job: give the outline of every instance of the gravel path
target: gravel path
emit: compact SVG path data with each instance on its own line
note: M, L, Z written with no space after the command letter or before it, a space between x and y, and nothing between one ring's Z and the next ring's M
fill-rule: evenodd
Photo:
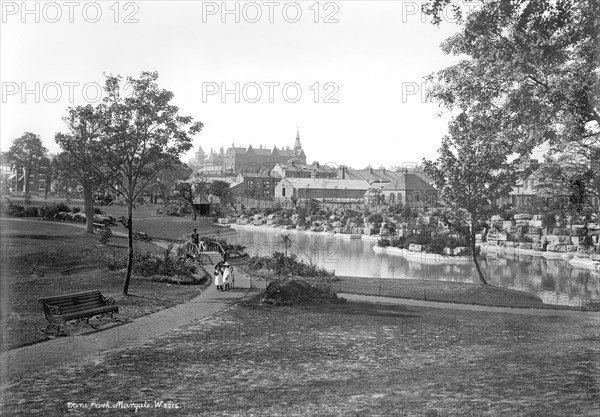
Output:
M192 322L205 319L217 312L228 308L250 293L250 279L240 272L235 271L235 289L224 292L218 292L215 286L211 285L198 296L189 301L134 320L128 323L117 325L110 322L100 331L95 331L58 338L28 346L15 349L0 354L0 369L2 376L2 386L14 379L48 367L54 367L81 360L106 350L123 348L134 345L141 345L172 330Z

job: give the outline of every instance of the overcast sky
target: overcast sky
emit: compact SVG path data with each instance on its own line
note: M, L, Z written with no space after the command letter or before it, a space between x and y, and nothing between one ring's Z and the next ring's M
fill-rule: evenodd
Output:
M194 151L200 144L205 151L236 145L293 146L297 125L308 161L376 167L409 164L434 157L446 128L447 118L437 116L440 110L436 104L423 102L424 77L454 62L456 58L443 56L439 44L458 29L450 20L437 28L417 10L421 2L384 1L288 2L226 2L231 13L225 14L224 3L192 1L105 2L28 2L27 12L20 1L2 3L2 22L0 31L2 96L0 132L2 150L7 150L12 140L27 131L39 134L47 148L54 153L60 151L54 140L55 133L66 129L63 120L67 107L96 102L104 73L138 76L144 70L159 71L159 86L175 93L174 102L184 115L190 115L205 124L203 131L194 138ZM222 97L223 86L232 92ZM182 158L186 162L192 151Z

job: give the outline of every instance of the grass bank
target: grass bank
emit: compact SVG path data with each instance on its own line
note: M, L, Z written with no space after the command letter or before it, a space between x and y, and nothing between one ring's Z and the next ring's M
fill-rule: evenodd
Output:
M128 297L122 296L122 287L125 275L124 271L108 271L98 268L99 262L112 254L124 254L127 250L126 237L113 236L107 245L100 245L97 236L86 234L82 228L70 224L49 222L32 219L18 219L2 218L0 222L1 257L0 286L2 301L0 310L1 330L1 349L5 350L41 341L49 337L39 332L47 325L38 297L49 296L98 289L106 296L114 297L119 308L119 319L127 320L154 312L188 300L197 295L203 287L196 285L181 285L157 282L151 279L133 276ZM160 254L164 250L150 243L136 242L139 250ZM83 323L73 331L90 330Z
M599 323L590 315L545 317L359 303L279 307L260 305L255 299L245 301L204 321L192 323L144 345L101 353L86 362L45 371L14 382L2 391L3 407L9 415L79 415L122 414L124 410L84 409L67 409L67 403L151 403L150 408L137 410L139 415L213 416L217 415L424 416L514 415L573 416L597 415L600 410ZM157 409L155 401L163 401L176 409Z

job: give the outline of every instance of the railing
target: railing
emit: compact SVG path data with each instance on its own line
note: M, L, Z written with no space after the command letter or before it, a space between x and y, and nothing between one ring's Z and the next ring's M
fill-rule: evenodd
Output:
M220 254L222 258L224 258L226 253L226 252L219 242L213 241L207 245L207 251L212 252L216 252Z

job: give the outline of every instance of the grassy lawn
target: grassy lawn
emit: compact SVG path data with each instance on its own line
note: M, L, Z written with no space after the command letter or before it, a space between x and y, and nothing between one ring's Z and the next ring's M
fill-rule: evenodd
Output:
M537 296L523 292L490 285L484 285L447 281L418 280L402 279L358 278L353 277L338 277L339 281L333 284L333 288L339 292L396 297L424 300L463 303L494 306L519 307L532 307L539 308L543 307L543 301Z
M122 296L125 271L106 271L98 268L99 262L112 253L126 253L127 247L126 237L113 236L106 246L100 245L97 236L84 233L83 229L70 224L49 222L37 220L1 219L0 238L2 242L1 251L2 269L0 275L0 288L2 300L0 311L2 321L1 350L8 349L41 341L49 337L39 332L47 325L38 297L49 296L98 289L106 296L114 297L119 308L119 318L125 320L151 313L191 299L201 291L202 287L161 283L134 276L130 284L129 297ZM140 250L162 253L162 249L153 244L140 242L136 244Z
M150 402L152 407L138 410L138 415L214 415L428 416L596 416L600 410L600 326L597 319L589 315L555 316L546 317L356 303L271 308L249 299L204 321L192 323L144 345L104 353L76 366L71 365L29 376L13 383L2 392L3 407L9 415L47 414L49 410L83 416L105 414L107 409L67 409L67 403ZM153 401L164 401L182 408L174 410L157 410ZM112 415L123 415L125 410L113 410Z

